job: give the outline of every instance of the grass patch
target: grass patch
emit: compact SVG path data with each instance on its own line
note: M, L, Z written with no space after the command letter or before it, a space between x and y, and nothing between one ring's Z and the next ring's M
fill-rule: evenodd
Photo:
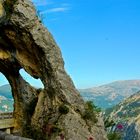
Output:
M13 11L13 7L15 3L17 0L5 0L3 4L6 14L6 17L9 18L10 18L11 15Z
M67 114L69 112L69 108L65 105L63 104L59 106L59 112L62 114Z

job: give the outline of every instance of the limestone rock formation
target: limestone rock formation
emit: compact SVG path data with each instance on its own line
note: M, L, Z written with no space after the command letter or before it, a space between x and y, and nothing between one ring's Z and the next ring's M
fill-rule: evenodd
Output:
M105 140L106 136L104 130L103 123L96 124L90 125L90 130L86 122L82 117L82 115L85 110L83 101L78 92L75 88L73 83L71 79L67 74L64 69L64 63L61 54L60 50L54 40L52 36L46 28L42 25L41 21L37 18L36 12L32 3L28 0L1 0L0 3L0 72L2 72L8 80L12 88L12 92L14 100L14 107L15 129L14 131L23 136L33 138L39 140L47 139L52 140L60 139L60 137L64 137L68 140L87 140L91 136L96 140ZM22 68L33 77L41 80L44 86L44 89L37 89L33 87L23 79L19 72Z

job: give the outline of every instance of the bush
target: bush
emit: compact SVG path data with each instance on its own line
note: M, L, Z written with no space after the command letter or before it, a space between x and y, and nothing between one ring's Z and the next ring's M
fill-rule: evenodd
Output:
M112 132L107 135L108 139L109 140L121 140L121 135L120 134L115 132Z
M85 105L85 111L83 115L83 117L85 120L89 120L95 123L97 123L98 119L97 118L97 114L99 111L95 105L94 105L92 101L87 101Z
M106 120L104 120L105 129L106 128L112 127L116 125L114 121L113 120L109 120L109 118L106 118Z
M59 106L59 112L62 114L67 114L69 112L69 108L65 105L63 104Z
M57 134L63 130L56 125L55 124L52 128L52 133L57 133Z
M4 3L4 8L6 12L7 17L11 17L10 16L13 11L13 7L14 3L18 0L5 0Z

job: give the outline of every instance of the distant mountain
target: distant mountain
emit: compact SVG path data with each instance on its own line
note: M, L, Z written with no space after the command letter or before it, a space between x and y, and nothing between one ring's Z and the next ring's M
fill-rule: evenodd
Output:
M0 96L0 112L12 112L13 110L13 103L14 103L13 99L10 99L3 96Z
M106 111L106 115L105 116L109 117L109 119L114 121L117 124L122 124L123 128L121 132L123 140L140 140L140 91L126 99L113 108L109 110ZM110 129L115 131L117 129L113 128L115 129Z
M7 84L7 85L0 86L0 112L9 112L13 111L13 101L14 103L12 96L11 89L10 85Z
M4 97L12 99L11 87L8 83L7 85L0 86L0 96L4 96Z
M79 90L81 94L85 100L91 100L98 106L104 109L112 107L116 105L123 100L128 97L132 95L140 90L140 80L126 80L122 81L118 81L104 85L97 87L95 87L87 89L81 89Z

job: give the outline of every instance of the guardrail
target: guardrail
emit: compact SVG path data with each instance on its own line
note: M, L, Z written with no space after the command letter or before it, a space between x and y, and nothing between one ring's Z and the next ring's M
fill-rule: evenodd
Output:
M2 129L6 129L6 128L10 129L11 125L12 127L15 125L12 126L13 123L14 125L13 112L7 112L5 113L0 113L0 128ZM32 139L26 138L18 136L16 136L11 134L5 133L7 132L0 131L0 140L34 140Z
M4 113L0 113L0 120L7 119L12 119L13 117L13 112L6 112Z

